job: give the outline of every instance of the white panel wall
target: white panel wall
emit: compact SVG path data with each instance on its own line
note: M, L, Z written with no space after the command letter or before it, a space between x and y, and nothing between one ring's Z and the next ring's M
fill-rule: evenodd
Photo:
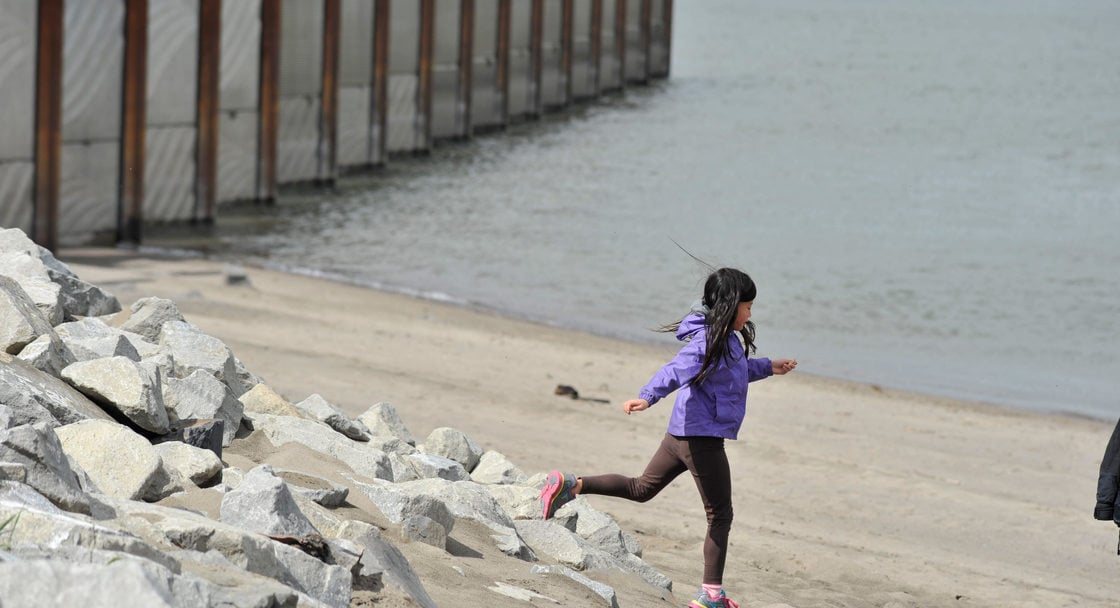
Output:
M220 103L217 175L217 198L220 203L257 198L257 187L259 123L260 12L260 0L227 0L222 3L222 23L220 69Z
M144 220L188 220L194 218L196 206L195 190L197 127L197 81L199 18L199 0L149 0L148 15L149 19L147 71L146 144L144 200Z
M62 152L59 191L59 239L62 244L87 242L93 233L114 233L117 225L123 61L124 45L124 3L120 0L86 0L65 3L62 99Z
M279 83L279 112L277 138L277 182L288 183L313 180L320 177L320 119L322 76L323 20L324 6L322 0L282 0L281 17Z
M0 0L0 84L0 149L0 227L16 227L30 233L33 210L32 186L34 175L35 70L37 34L37 16L36 3L23 0Z

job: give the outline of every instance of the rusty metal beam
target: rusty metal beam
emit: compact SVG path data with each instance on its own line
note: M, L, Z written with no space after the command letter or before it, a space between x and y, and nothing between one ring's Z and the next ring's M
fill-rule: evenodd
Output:
M673 10L673 0L664 0L663 19L663 29L665 54L666 58L664 71L657 75L661 77L668 77L671 65L672 18Z
M616 0L615 33L615 52L619 65L619 88L625 87L626 81L627 27L627 6L628 0Z
M457 104L458 128L458 135L464 138L469 138L472 134L473 129L472 120L472 108L473 86L472 74L474 43L475 9L474 0L461 0L460 13L459 87L459 104Z
M266 202L275 202L277 179L277 140L279 97L278 99L281 8L280 0L261 0L260 64L259 77L259 123L258 148L257 198Z
M121 244L139 246L142 236L146 129L148 0L127 0L125 16L125 40L122 106L122 133L121 137L117 242Z
M341 7L340 0L323 0L323 25L320 120L319 130L318 167L318 179L332 184L337 180L338 172L337 152L338 148L338 121L337 116L339 81L338 76L341 29Z
M641 30L640 44L644 54L644 66L641 81L648 83L651 72L652 21L652 0L642 0L640 18L640 32Z
M498 17L497 64L496 85L500 99L500 121L503 126L509 123L509 61L510 49L512 0L499 0Z
M390 22L390 10L391 0L375 0L374 11L374 21L372 94L370 123L371 129L369 140L369 160L377 164L385 164L387 145L386 140L388 112L389 50Z
M32 237L38 244L53 251L57 248L59 205L59 192L61 145L61 95L64 15L63 0L39 0L38 11L37 39L35 122L35 162L34 205L32 217Z
M421 150L430 151L432 143L432 69L434 50L435 14L435 0L421 0L419 56L418 112L420 116L420 128Z
M602 37L602 18L603 20L602 0L592 0L591 8L590 39L590 68L592 71L593 87L592 94L595 96L599 95L601 88L601 77Z
M533 0L532 5L530 33L530 56L531 72L530 83L532 102L529 112L530 116L539 117L543 112L543 93L542 89L543 69L543 54L542 50L543 40L544 0Z
M573 26L574 14L574 0L562 0L561 27L561 72L564 79L564 89L565 93L563 102L566 106L572 102L573 42L574 30Z
M194 220L208 223L214 221L216 202L216 180L219 128L220 92L220 61L222 0L199 0L198 64L197 71L197 107L195 205Z

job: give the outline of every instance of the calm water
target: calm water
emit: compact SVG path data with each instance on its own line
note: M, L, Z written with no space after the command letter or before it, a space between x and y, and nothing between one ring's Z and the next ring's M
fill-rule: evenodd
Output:
M220 253L361 283L491 308L509 314L634 340L664 340L646 329L677 319L699 293L705 272L673 243L717 265L747 269L761 287L755 309L761 353L800 358L803 371L950 396L1110 418L1120 414L1120 88L1120 2L1108 1L840 0L709 1L676 3L671 79L556 118L440 149L428 160L398 162L379 175L350 180L334 194L288 194L276 208L226 210L207 248Z

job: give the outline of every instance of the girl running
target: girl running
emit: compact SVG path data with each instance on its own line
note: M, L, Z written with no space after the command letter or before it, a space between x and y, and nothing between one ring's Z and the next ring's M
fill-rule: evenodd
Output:
M639 398L626 401L621 407L627 415L645 410L674 391L678 391L666 434L640 478L613 474L580 477L552 470L539 496L544 520L581 493L613 496L640 502L649 501L685 470L692 474L706 511L708 526L703 548L704 570L702 587L689 608L738 608L738 604L727 598L721 584L732 517L731 476L723 440L736 439L745 415L748 382L790 372L798 365L794 359L749 358L755 352L755 331L750 319L757 286L745 272L730 268L720 268L707 277L702 300L681 321L662 329L675 332L678 339L685 343L675 358L660 369L639 393Z

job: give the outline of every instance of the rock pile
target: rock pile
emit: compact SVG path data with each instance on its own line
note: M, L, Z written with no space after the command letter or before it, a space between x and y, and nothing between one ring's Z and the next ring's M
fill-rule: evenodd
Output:
M609 606L618 606L613 589L584 575L595 569L616 569L636 574L652 585L668 591L672 582L642 561L639 543L607 516L578 499L565 506L554 520L541 521L536 498L544 476L526 474L497 451L486 451L457 429L438 428L418 444L389 403L378 403L354 419L318 394L293 404L244 367L225 344L188 322L171 300L145 297L123 312L117 298L79 278L19 230L0 230L0 595L4 606L235 607L351 607L359 590L376 597L390 588L420 606L436 606L398 545L416 542L446 550L456 524L468 520L480 524L498 549L543 576L565 576L585 584ZM279 447L288 444L345 463L345 485L302 471L259 464L246 470L225 464L222 451L255 440ZM209 491L220 504L219 518L161 503L185 491ZM346 498L354 492L366 497L391 525L382 528L352 517ZM518 599L537 594L504 583L490 589Z

